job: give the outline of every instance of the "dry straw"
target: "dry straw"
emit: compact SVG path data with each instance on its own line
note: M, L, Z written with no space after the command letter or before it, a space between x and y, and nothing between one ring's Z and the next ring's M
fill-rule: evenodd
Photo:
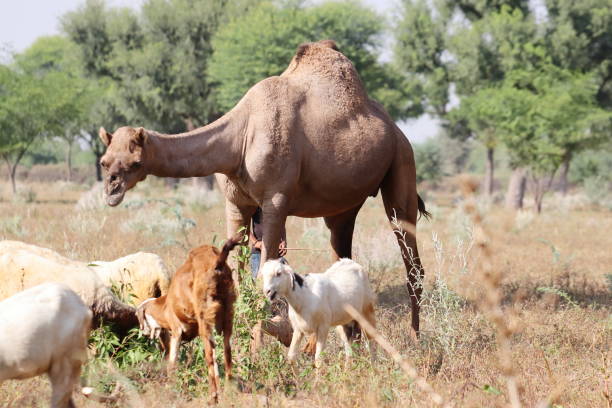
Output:
M496 331L496 338L498 346L499 364L505 378L511 407L520 408L521 404L520 391L512 356L511 336L517 330L509 323L510 311L501 307L503 296L501 284L502 276L500 268L494 268L492 262L492 253L487 232L483 225L482 217L476 207L475 192L478 185L474 180L464 178L459 182L466 200L464 209L473 221L473 234L474 244L480 251L481 256L480 261L474 270L485 290L485 296L478 298L478 303L481 310L494 326Z
M373 327L355 308L348 304L344 304L344 310L352 316L367 333L374 340L396 361L401 368L415 383L421 390L428 394L431 399L436 405L444 407L450 407L450 406L439 393L436 392L433 388L406 359L402 357L400 353Z

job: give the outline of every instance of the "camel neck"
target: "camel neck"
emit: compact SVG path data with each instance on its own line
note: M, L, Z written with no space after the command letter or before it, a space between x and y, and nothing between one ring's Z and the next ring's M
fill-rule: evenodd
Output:
M244 140L244 125L240 121L232 120L231 112L211 124L188 132L171 135L162 134L152 131L147 131L147 155L150 155L148 173L162 177L174 177L178 178L195 177L202 177L217 173L230 175L239 169L242 158L242 152Z

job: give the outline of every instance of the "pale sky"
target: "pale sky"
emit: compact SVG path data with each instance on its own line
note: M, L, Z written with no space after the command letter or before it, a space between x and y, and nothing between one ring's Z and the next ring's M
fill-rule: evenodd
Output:
M59 34L59 17L69 11L76 9L85 0L0 0L0 48L7 48L14 51L21 51L28 47L39 36ZM419 142L436 135L439 130L438 123L426 114L417 119L398 124L411 141ZM397 6L399 0L361 0L366 4L380 12L392 16L392 12ZM128 6L137 8L144 0L106 0L110 6Z

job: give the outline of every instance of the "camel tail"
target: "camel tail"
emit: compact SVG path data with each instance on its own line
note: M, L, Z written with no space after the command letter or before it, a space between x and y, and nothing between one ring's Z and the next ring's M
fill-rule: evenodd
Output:
M426 210L425 204L422 198L417 193L418 205L418 210L420 214L419 217L424 216L427 220L431 219L431 213Z
M236 247L242 240L243 236L244 235L240 234L227 240L222 249L217 259L216 268L217 269L221 270L226 262L230 251Z

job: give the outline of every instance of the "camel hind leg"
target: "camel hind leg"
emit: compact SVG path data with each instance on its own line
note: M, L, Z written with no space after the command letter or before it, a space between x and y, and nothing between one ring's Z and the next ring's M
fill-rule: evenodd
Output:
M411 324L414 337L418 336L419 330L419 317L421 297L423 286L424 271L419 256L416 238L416 224L419 207L419 197L416 190L416 177L414 163L411 154L405 156L399 154L386 176L381 187L381 192L386 213L401 249L402 257L407 271L407 285L411 303Z

